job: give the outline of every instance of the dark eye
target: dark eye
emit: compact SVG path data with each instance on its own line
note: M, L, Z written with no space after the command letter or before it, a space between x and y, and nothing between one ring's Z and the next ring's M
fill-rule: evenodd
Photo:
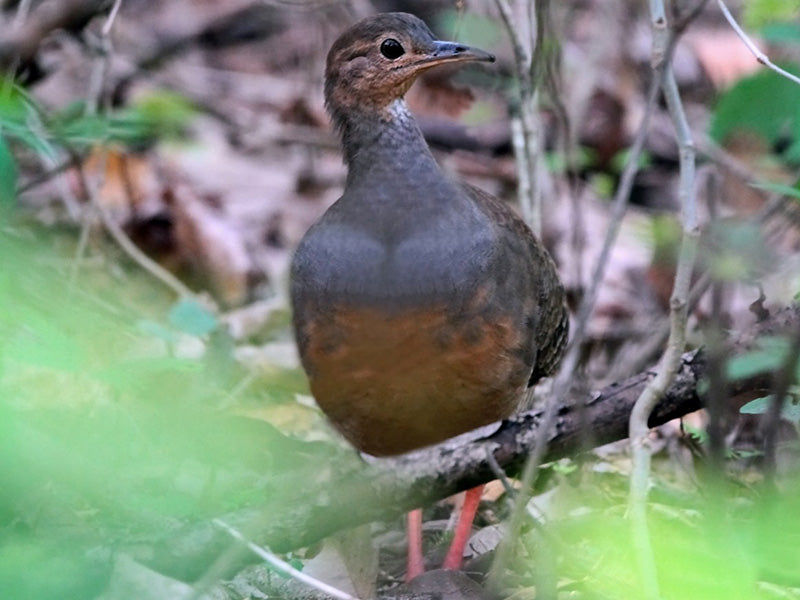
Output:
M396 39L388 38L381 43L380 50L382 55L391 60L396 59L406 53L402 46Z

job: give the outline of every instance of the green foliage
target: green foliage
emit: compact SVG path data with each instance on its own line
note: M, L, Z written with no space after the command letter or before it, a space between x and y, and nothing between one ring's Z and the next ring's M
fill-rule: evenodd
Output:
M615 186L615 179L611 174L597 172L592 174L589 183L591 188L599 197L609 199L613 197Z
M794 18L790 21L786 22L772 22L765 25L762 30L762 37L768 42L772 44L782 44L793 45L800 44L800 26ZM797 9L800 10L800 3Z
M611 162L611 168L613 172L621 174L622 172L630 161L631 154L630 149L626 148L613 155ZM640 169L644 169L652 165L652 157L649 152L643 151L638 155L637 167Z
M267 423L217 410L244 375L235 370L220 370L216 361L175 356L171 346L138 325L143 322L158 324L177 338L187 332L200 337L218 326L215 318L199 306L184 300L170 309L167 299L147 290L81 272L75 284L55 267L64 263L48 245L54 239L32 241L28 231L0 227L0 389L0 473L4 474L0 496L0 595L4 598L91 598L106 585L115 554L146 549L182 525L267 501L297 486L288 482L310 476L302 470L302 443L285 437ZM263 406L266 396L259 394L250 405ZM319 468L320 458L315 457L308 470ZM208 565L189 565L202 572ZM149 300L137 303L136 295Z
M790 350L790 340L784 336L766 336L759 339L756 348L733 358L727 363L726 372L727 378L732 380L743 379L778 369L785 364Z
M800 0L749 0L743 4L744 11L743 16L744 24L749 28L757 29L771 23L782 22L795 22L800 11Z
M682 234L680 225L674 216L669 214L667 215L656 215L650 219L651 236L653 247L654 263L659 264L674 265L676 261L676 257Z
M766 336L759 339L757 347L728 361L727 366L727 377L733 380L751 377L785 368L791 349L791 340L786 336ZM800 403L795 395L785 398L782 408L781 417L797 426L800 425ZM740 412L744 414L765 414L773 400L773 396L769 395L752 400L741 407ZM796 379L800 378L800 362L794 366Z
M31 148L40 155L55 158L55 154L48 138L43 123L43 115L42 111L34 99L20 86L7 79L0 79L0 129L7 140L17 140Z
M713 113L710 128L710 135L719 143L724 143L727 138L736 133L754 135L770 146L774 146L780 141L787 139L791 142L781 154L783 159L796 162L800 160L800 86L770 70L763 70L741 80L721 97ZM796 64L783 66L789 72L800 73L800 67Z
M121 117L130 123L137 124L145 138L174 139L179 139L184 136L186 130L197 113L195 106L184 97L172 92L162 91L144 96L135 101L129 109L121 113Z
M141 98L131 106L105 115L95 114L86 114L83 103L76 103L53 115L48 123L50 132L55 139L65 141L80 147L103 141L111 141L129 144L146 144L158 139L178 139L183 133L196 112L190 103L181 97L171 93L162 92Z
M757 184L753 184L753 187L774 193L783 195L796 200L800 200L800 181L793 186L789 186L784 184L773 183Z
M216 329L219 324L215 315L197 301L193 299L182 299L171 308L168 315L168 320L174 327L183 332L192 335L200 337L210 333Z
M17 178L18 176L16 162L4 138L0 135L0 209L13 203L16 195ZM0 128L0 134L2 133L2 128Z
M701 243L700 259L715 279L722 281L752 281L757 280L771 269L774 264L774 254L765 240L763 230L753 223L733 220L719 220L712 223L704 233Z
M743 486L727 485L681 477L681 468L656 456L647 517L660 594L662 600L743 600L796 597L797 569L800 558L800 498L797 482L790 482L785 493L780 494ZM514 570L517 580L528 575L533 583L543 577L559 582L559 598L636 600L646 598L637 568L630 521L627 517L628 478L623 469L617 470L613 464L587 464L581 480L577 485L564 482L549 494L546 503L557 508L548 523L523 535Z
M477 47L485 49L490 49L502 40L503 36L501 28L497 20L468 11L447 10L442 12L437 24L440 29L451 39L456 39Z
M102 142L115 142L132 145L148 144L158 139L175 139L183 134L197 112L186 99L169 92L156 92L141 98L129 107L102 114L87 112L85 102L75 102L58 110L49 111L42 106L22 87L8 80L1 80L0 85L0 130L9 138L19 141L39 154L55 158L55 146L67 145L78 150Z
M796 426L800 425L800 402L796 398L788 397L784 399L780 417ZM743 414L766 414L770 405L773 401L774 397L772 394L764 397L758 398L743 405L739 411Z

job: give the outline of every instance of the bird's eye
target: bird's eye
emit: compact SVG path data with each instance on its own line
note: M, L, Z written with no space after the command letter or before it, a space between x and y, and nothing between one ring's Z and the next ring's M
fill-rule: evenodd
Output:
M401 44L396 39L388 38L381 43L380 50L382 55L391 60L397 59L405 53L405 51Z

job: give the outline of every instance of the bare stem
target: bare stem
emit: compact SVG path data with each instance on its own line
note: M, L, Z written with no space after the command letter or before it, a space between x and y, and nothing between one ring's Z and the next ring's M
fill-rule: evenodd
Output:
M528 20L529 35L526 43L520 33L520 19L515 19L512 8L507 0L494 0L512 44L515 59L514 63L519 89L519 97L513 101L511 119L512 144L514 149L518 175L518 198L525 220L538 236L541 232L542 179L547 175L540 167L542 145L538 113L538 96L533 74L535 69L534 64L542 55L534 50L542 45L539 39L542 30L537 26L538 21L535 0L527 0L525 15Z
M312 588L320 591L334 598L342 600L358 600L354 596L327 584L296 569L265 548L250 541L237 529L231 526L221 519L213 519L213 524L225 531L231 536L242 543L254 553L280 572Z
M96 189L87 179L82 169L78 167L77 171L79 180L93 208L97 212L104 227L110 236L131 259L143 269L165 285L182 298L191 298L196 296L193 291L186 286L168 271L141 251L100 203Z
M736 21L723 0L718 0L719 7L724 16L735 32L754 56L758 62L786 78L800 85L800 78L776 65L770 60L768 56L761 51Z
M99 110L103 95L108 69L109 60L113 50L113 43L111 37L111 31L122 2L122 0L115 0L114 4L101 30L99 46L90 78L86 109L86 114L96 114Z
M682 215L682 239L670 303L670 332L666 350L661 359L656 377L646 386L633 408L629 422L629 433L633 463L630 482L629 511L634 548L644 593L647 598L657 599L659 595L657 575L647 522L646 507L649 483L651 454L648 421L650 414L673 380L678 369L684 346L691 277L699 236L696 213L695 174L695 154L694 145L671 66L671 54L656 46L666 42L663 33L666 23L663 1L651 0L651 14L654 39L653 59L655 68L662 66L661 86L678 139L680 154L680 172L679 193ZM667 46L674 47L675 38L670 34Z

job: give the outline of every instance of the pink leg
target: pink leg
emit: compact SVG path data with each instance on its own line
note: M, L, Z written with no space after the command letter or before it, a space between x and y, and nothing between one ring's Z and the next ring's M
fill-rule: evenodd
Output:
M463 506L456 527L451 544L442 566L443 569L456 570L460 568L465 547L469 539L471 533L473 521L480 501L484 486L482 485L466 491Z
M410 581L424 572L424 566L422 548L422 509L416 509L408 513L407 518L408 552L408 556L406 574L406 581Z

